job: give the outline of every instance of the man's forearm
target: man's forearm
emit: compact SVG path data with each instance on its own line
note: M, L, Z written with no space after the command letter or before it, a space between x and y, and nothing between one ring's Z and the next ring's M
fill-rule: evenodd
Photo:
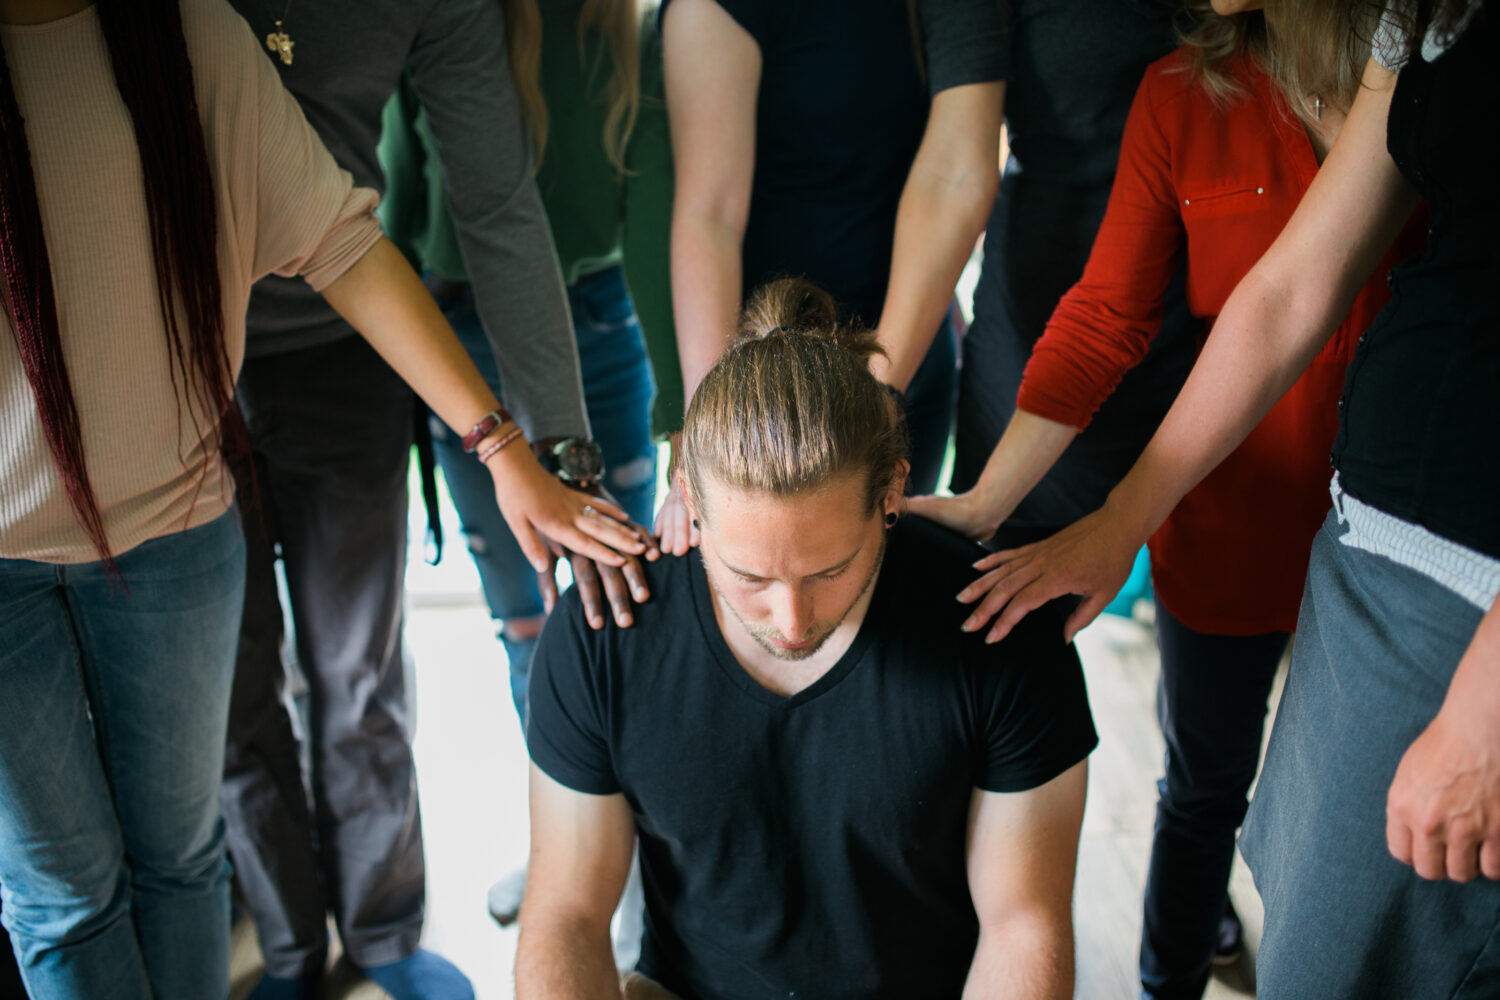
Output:
M607 921L601 926L591 926L577 921L549 920L540 914L529 914L522 924L516 959L516 1000L621 1000L621 983L613 959Z
M1074 995L1074 957L1071 919L1066 915L1055 918L1018 916L997 926L983 928L963 994L963 1000L1068 1000Z
M904 391L917 371L950 304L958 280L991 211L998 182L997 169L954 173L928 169L918 160L905 186L898 211L890 279L878 330L878 340L887 356L872 358L872 371L883 381Z
M679 207L672 223L672 290L678 346L686 401L690 402L695 389L729 344L738 321L742 294L742 230L724 221Z

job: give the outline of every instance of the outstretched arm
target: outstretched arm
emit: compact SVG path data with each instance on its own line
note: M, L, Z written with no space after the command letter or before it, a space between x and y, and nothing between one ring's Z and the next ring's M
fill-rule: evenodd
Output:
M586 795L557 783L532 763L530 775L531 852L527 889L520 920L521 931L516 960L516 996L521 1000L621 1000L621 983L614 963L609 934L610 921L628 876L635 839L633 819L624 795Z
M462 436L499 405L423 285L394 244L382 238L352 266L322 291L325 298L377 351L447 425ZM549 554L540 534L606 565L617 566L624 561L619 552L641 554L647 547L625 523L624 513L606 502L572 491L546 473L520 438L507 445L486 462L496 486L498 504L528 560L541 571L549 565ZM504 426L494 429L479 447L498 442L510 431Z
M901 195L896 223L890 279L876 335L886 354L872 357L871 368L878 378L904 392L929 348L953 296L955 285L987 220L999 183L999 136L1003 117L1005 82L999 81L951 87L934 95L924 135Z
M1234 449L1299 376L1336 327L1409 216L1418 199L1387 153L1384 139L1395 75L1371 60L1361 90L1331 153L1284 231L1231 294L1184 389L1144 453L1100 510L1044 542L991 556L977 564L987 572L976 587L989 591L968 623L975 630L1002 611L989 636L998 640L1030 611L1054 597L1072 593L1085 598L1064 628L1068 639L1098 614L1125 581L1134 555L1188 490Z
M1087 761L1082 761L1042 786L1020 793L973 792L967 850L970 893L980 921L980 938L963 995L966 1000L1064 1000L1073 996L1074 958L1071 906L1077 851L1087 783Z

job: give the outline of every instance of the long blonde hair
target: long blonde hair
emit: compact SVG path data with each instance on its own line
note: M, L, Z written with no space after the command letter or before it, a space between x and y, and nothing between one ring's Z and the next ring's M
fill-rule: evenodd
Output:
M1224 16L1215 13L1207 0L1194 0L1189 7L1197 23L1180 38L1193 52L1191 72L1217 102L1224 103L1242 95L1242 88L1227 71L1231 61L1244 55L1256 61L1277 84L1292 111L1306 124L1316 120L1306 101L1314 96L1341 112L1347 112L1357 94L1370 51L1380 8L1368 0L1272 0L1265 10Z
M637 0L584 0L577 23L579 58L583 61L588 32L595 32L606 37L612 71L603 91L607 109L601 142L609 163L622 174L626 172L626 149L639 114L641 100L640 87L639 30ZM506 23L508 52L525 125L532 143L536 164L541 165L550 125L540 83L542 27L536 0L502 0ZM593 84L603 58L601 54L588 69L589 85Z
M864 473L868 506L872 511L893 482L908 445L904 423L889 394L869 371L868 358L880 350L873 331L840 324L833 297L802 279L783 278L759 288L743 313L736 343L728 348L695 391L684 420L681 466L690 495L702 513L703 486L709 479L735 489L787 498L815 490L848 471Z

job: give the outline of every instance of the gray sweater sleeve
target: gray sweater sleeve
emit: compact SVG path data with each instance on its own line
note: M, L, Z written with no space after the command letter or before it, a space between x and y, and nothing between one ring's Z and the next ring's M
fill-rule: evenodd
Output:
M440 0L432 5L409 57L411 81L426 112L446 178L452 216L482 322L494 350L507 406L531 438L589 434L576 344L549 224L533 178L532 158L508 64L500 4L490 0Z

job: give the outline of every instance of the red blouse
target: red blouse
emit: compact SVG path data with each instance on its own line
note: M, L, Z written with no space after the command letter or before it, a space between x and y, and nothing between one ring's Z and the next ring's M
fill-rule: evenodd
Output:
M1318 169L1312 145L1273 81L1249 59L1236 60L1229 70L1247 93L1226 106L1218 106L1190 73L1191 56L1181 49L1149 66L1130 111L1110 201L1084 274L1058 305L1028 364L1017 400L1020 410L1083 428L1125 373L1144 356L1160 322L1163 294L1181 253L1187 253L1187 302L1194 315L1205 320L1199 350L1227 296L1283 229ZM1242 635L1294 630L1313 536L1329 509L1330 449L1336 433L1344 373L1359 337L1388 299L1387 271L1421 246L1425 213L1418 214L1385 258L1341 325L1305 373L1230 456L1185 496L1149 542L1156 595L1171 614L1191 629L1215 634Z

